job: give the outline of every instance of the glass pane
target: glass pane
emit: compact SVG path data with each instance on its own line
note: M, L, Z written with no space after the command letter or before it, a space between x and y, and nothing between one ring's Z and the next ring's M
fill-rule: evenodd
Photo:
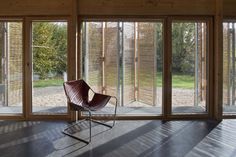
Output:
M63 88L63 82L67 80L67 22L53 22L34 21L32 24L32 52L33 62L32 83L33 89L32 104L32 112L36 114L65 113L67 112L67 100Z
M162 110L162 55L163 51L162 42L162 22L84 22L82 30L82 55L83 65L82 69L84 78L95 91L110 95L116 96L118 98L119 104L117 112L121 115L154 115L161 114ZM103 111L103 113L111 113L113 107L114 101L111 100L108 106Z
M207 40L206 23L186 22L173 22L172 25L172 113L185 113L189 114L194 113L201 113L206 112L206 105L207 75Z
M234 22L226 22L224 23L223 24L223 114L236 114L236 107L235 100L236 96L235 89L235 73L236 75L235 66L236 61L235 54L235 42L236 30L235 32L236 27L236 23Z
M23 49L23 45L22 40L23 42L22 33L23 35L22 28L22 22L0 22L0 57L1 55L0 64L0 114L7 114L22 113L22 106L23 78L22 63Z

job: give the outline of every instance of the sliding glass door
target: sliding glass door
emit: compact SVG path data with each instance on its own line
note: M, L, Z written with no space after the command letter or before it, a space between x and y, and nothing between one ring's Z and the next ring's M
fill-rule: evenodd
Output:
M82 22L81 33L80 53L82 78L97 92L118 97L118 115L123 116L164 116L169 117L179 115L206 115L209 111L209 93L213 88L209 88L209 72L213 75L209 70L212 64L209 55L210 50L209 35L209 20L197 20L174 18L160 20L124 21L115 20L111 21L90 21ZM48 115L58 115L62 117L69 117L68 112L67 99L64 92L63 86L63 82L67 80L68 61L71 54L69 52L68 43L68 21L64 19L60 20L55 20L55 18L27 18L26 23L30 29L25 32L26 37L23 41L23 23L22 21L0 21L0 115L11 114L23 114L23 102L25 105L25 115L33 118L42 115L49 117ZM235 22L225 22L223 26L224 30L224 64L223 69L224 73L223 90L224 114L235 114L235 87L234 74L235 69L234 65L235 55ZM112 113L114 108L114 99L100 112L97 112L98 116L106 114ZM30 48L25 43L25 48L23 42L24 41L29 42ZM26 66L24 71L23 65L24 61ZM70 68L75 71L75 66ZM24 48L25 50L25 56L23 52Z
M172 24L172 113L177 114L188 114L205 113L207 112L206 101L208 86L207 82L208 78L208 67L207 69L208 61L208 42L207 25L205 22L179 21L173 21Z
M32 114L63 114L67 113L67 100L63 88L63 82L67 80L67 22L63 21L32 21L32 63L33 67L32 72Z

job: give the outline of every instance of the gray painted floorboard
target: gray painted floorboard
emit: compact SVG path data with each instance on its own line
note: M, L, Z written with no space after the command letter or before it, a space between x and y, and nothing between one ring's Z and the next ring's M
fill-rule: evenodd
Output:
M51 157L70 156L93 157L160 157L180 157L184 156L189 157L232 157L236 156L236 120L224 120L219 123L215 121L157 121L117 121L117 122L114 128L110 129L101 125L93 124L92 136L92 142L88 145L62 134L61 130L69 124L65 122L57 122L29 121L28 122L0 121L0 157L11 157L15 156L26 157L42 157L46 156ZM83 138L88 138L88 124L84 121L80 127L75 127L79 132L74 134Z

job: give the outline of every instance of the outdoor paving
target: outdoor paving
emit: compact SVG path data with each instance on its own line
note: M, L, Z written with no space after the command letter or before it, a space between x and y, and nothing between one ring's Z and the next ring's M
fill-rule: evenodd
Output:
M36 88L33 91L33 105L36 106L55 106L53 107L62 106L66 106L67 104L67 99L65 95L64 90L62 86L56 86L52 87Z
M52 86L54 87L35 88L33 91L33 112L44 112L63 113L67 112L67 100L62 86ZM198 106L194 106L194 90L189 89L172 88L172 96L173 112L175 113L181 112L185 113L189 113L193 112L198 113L205 112L205 104L200 102ZM135 101L124 106L119 106L117 112L119 114L123 114L127 113L132 114L162 114L162 108L161 106L162 102L162 90L160 87L157 91L157 104L154 106L148 105L144 103ZM10 106L1 107L0 113L22 113L22 104L21 103ZM236 113L236 106L224 106L224 111L229 112ZM115 105L109 104L105 110L105 112L111 112L114 106Z

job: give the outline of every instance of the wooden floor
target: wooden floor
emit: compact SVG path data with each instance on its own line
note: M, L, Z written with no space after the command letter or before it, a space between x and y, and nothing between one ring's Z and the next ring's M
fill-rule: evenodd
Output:
M26 122L0 121L0 157L7 157L17 156L22 157L36 157L49 156L53 157L68 156L97 157L132 157L136 156L141 157L196 157L236 157L236 120L224 120L219 123L215 121L118 121L113 129L109 129L101 125L93 124L93 133L92 142L88 145L71 138L62 134L61 130L69 124L65 122L46 122L38 121ZM80 128L73 128L76 129L80 129L79 136L86 138L88 137L87 133L88 125L86 122L82 122Z

